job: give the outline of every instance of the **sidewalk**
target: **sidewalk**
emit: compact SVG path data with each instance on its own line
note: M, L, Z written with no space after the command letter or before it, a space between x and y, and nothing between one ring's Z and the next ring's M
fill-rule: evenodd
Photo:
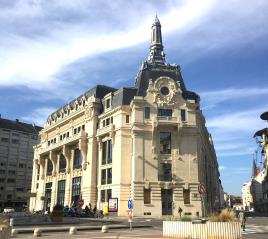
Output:
M13 229L16 229L18 233L33 233L33 232L35 228L39 228L43 231L41 232L62 232L69 231L70 227L73 227L73 225L68 225L70 226L64 225L51 226L53 225L49 226L37 226L17 227L13 227ZM129 229L129 225L120 224L120 225L107 224L103 224L103 225L96 225L92 226L80 225L74 226L76 227L78 231L87 230L95 230L100 231L102 227L104 225L110 226L109 227L109 229ZM134 225L136 224L132 225L132 228L150 228L153 226L149 225Z

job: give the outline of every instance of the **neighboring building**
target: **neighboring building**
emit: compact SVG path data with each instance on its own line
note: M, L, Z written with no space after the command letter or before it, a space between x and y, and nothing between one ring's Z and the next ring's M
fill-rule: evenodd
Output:
M38 142L38 133L42 128L29 124L23 123L18 120L14 121L6 119L0 118L0 211L5 207L13 207L18 209L27 203L27 199L23 197L23 192L25 193L31 190L32 172L33 148Z
M261 174L258 178L258 181L253 178L252 182L256 181L255 182L255 185L257 185L258 193L259 191L258 197L256 200L253 196L254 206L258 212L268 212L268 127L266 127L261 130L257 131L253 137L257 137L259 143L262 149L262 155L264 159L263 166L263 168ZM264 112L260 117L261 119L267 121L268 123L268 112Z
M247 181L249 182L245 182L242 187L242 193L243 209L246 211L251 211L253 208L253 199L250 188L251 188L251 181Z
M224 196L225 193L223 189L223 187L221 183L221 182L220 180L219 190L220 194L219 192L220 199L219 197L220 204L220 208L222 209L226 207L226 205L225 194Z
M266 174L265 173L265 169L260 170L258 169L255 174L252 178L251 184L251 188L250 188L253 199L253 201L254 211L258 212L262 212L263 196L263 191L262 184L264 180Z
M132 198L134 207L133 211L135 216L149 215L153 216L170 215L178 215L178 208L181 207L186 215L204 215L215 209L220 196L218 165L212 139L205 126L205 119L200 109L199 96L195 93L187 90L181 75L180 66L167 64L163 50L160 21L156 18L152 28L152 36L149 59L143 63L136 79L135 88L125 88L117 89L102 85L98 85L60 109L50 115L44 128L41 132L41 143L35 146L34 167L32 185L32 192L37 192L37 197L31 199L31 210L51 210L54 204L70 205L82 198L86 204L91 203L101 209L112 198L118 199L118 215L126 215L128 198ZM201 198L197 188L201 182L205 187L206 191Z

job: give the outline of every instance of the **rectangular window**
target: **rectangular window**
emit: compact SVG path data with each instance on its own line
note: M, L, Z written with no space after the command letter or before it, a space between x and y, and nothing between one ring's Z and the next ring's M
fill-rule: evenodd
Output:
M80 197L81 193L81 177L76 177L72 179L72 201L73 201L77 202Z
M82 167L83 159L83 157L81 151L79 149L75 149L74 154L73 168L76 169L78 169Z
M106 102L106 109L110 108L110 99L107 99Z
M112 163L112 145L111 140L108 140L107 143L108 154L107 157L107 162L108 164Z
M159 181L172 181L172 167L170 163L161 163L160 166L160 170Z
M158 109L158 116L161 117L171 117L172 115L172 109Z
M108 168L107 171L107 184L111 184L112 182L112 168Z
M129 115L126 115L126 123L129 123Z
M107 150L107 141L106 141L102 143L102 165L105 165L106 164Z
M7 181L7 183L15 183L15 179L12 179L8 178Z
M17 172L13 170L9 170L8 173L8 175L15 175L16 173Z
M9 142L9 139L7 138L3 138L2 136L1 141L2 142Z
M101 170L101 185L105 185L106 183L106 169L102 169L104 170Z
M160 154L171 154L171 132L160 132Z
M82 131L85 131L85 125L82 125Z
M110 118L107 118L106 121L106 126L110 125Z
M65 180L60 180L62 181L58 181L58 189L57 200L57 204L59 204L63 206L64 206L65 189Z
M105 127L105 120L103 120L102 123L102 127Z
M183 192L184 204L190 204L190 190L188 189L183 189Z
M107 203L111 197L112 199L112 189L108 189L107 192Z
M150 107L145 107L144 110L144 118L146 119L150 119Z
M151 190L149 189L144 189L144 204L151 204Z
M186 110L185 109L181 109L181 121L186 121Z
M111 124L113 124L113 117L111 117Z
M105 190L101 190L101 202L105 202Z
M77 129L75 127L74 132L75 135L77 133Z
M112 145L111 140L108 140L102 143L102 165L108 164L112 163Z
M12 139L12 143L15 144L19 144L19 140L17 139Z

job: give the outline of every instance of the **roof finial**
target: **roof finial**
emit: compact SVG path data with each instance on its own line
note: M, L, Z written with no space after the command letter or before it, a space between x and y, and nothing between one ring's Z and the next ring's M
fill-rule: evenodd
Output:
M151 62L159 63L161 64L165 63L165 55L163 51L162 36L161 29L161 25L159 20L157 14L156 14L152 27L151 42L149 60Z

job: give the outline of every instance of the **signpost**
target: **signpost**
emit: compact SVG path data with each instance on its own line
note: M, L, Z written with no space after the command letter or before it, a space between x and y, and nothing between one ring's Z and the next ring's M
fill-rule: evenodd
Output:
M130 230L132 230L132 224L133 210L133 203L131 198L129 198L128 203L128 211L127 209L129 219L128 220L128 221L130 225Z
M204 199L203 198L206 191L206 189L204 185L205 184L200 183L198 186L198 191L200 195L201 199L201 202L203 210L202 211L206 210L205 209L204 204ZM201 213L203 214L203 212ZM201 215L203 216L205 215Z

